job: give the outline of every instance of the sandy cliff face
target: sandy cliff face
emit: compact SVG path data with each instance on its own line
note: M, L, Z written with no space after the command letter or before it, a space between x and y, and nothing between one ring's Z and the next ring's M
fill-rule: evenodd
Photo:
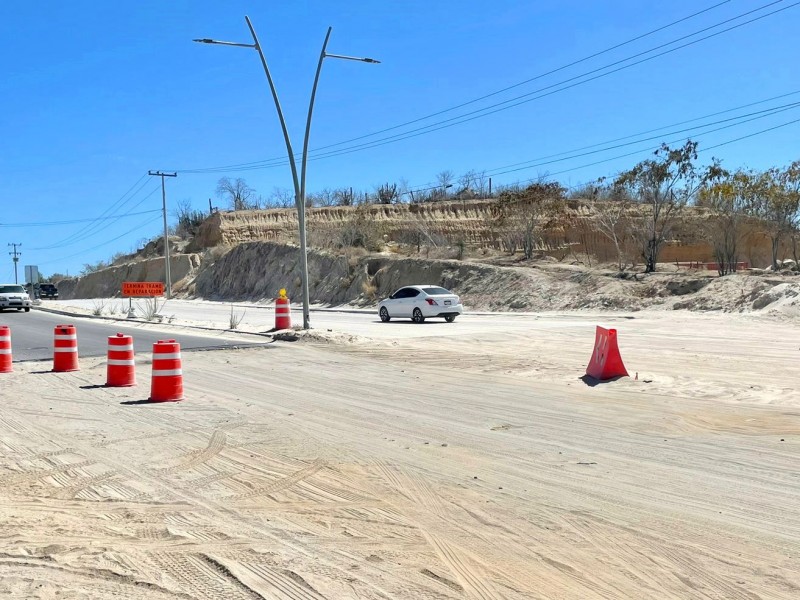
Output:
M463 242L468 247L502 249L504 239L513 226L510 221L499 216L494 199L416 204L373 205L354 207L325 207L308 209L307 225L310 244L319 246L336 239L343 227L359 219L392 241L406 241L419 231L453 245ZM196 251L216 246L227 246L254 241L297 242L297 212L293 209L216 212L202 224L189 250ZM581 255L590 254L598 261L615 261L616 252L611 240L598 230L595 216L588 204L578 201L570 201L564 216L544 233L538 241L539 250L561 260L570 254ZM690 208L676 222L660 257L661 262L713 261L713 252L709 231L711 216L706 210ZM740 246L740 260L764 268L769 264L770 242L762 228L750 228L743 237ZM635 207L630 214L632 221L647 219L647 207ZM630 256L637 256L641 253L633 241L628 241L625 248Z

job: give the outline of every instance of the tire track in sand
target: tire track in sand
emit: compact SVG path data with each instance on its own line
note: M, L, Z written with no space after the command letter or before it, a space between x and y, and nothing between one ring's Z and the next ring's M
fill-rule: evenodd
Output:
M213 432L206 449L191 452L184 456L187 460L175 466L151 470L153 473L166 474L191 469L204 463L220 453L225 448L227 437L225 431L218 429Z
M297 471L292 474L277 480L267 485L242 494L229 496L224 500L242 500L270 494L287 489L297 484L307 478L315 474L325 466L325 461L318 459L306 467Z

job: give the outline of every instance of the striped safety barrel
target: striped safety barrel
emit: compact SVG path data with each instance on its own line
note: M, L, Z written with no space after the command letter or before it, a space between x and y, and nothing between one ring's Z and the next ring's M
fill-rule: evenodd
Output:
M160 340L153 344L151 394L149 400L155 402L165 402L183 400L183 388L182 365L180 349L180 344L174 340Z
M0 373L8 373L12 372L12 357L11 334L10 328L4 325L0 325Z
M53 369L54 372L65 372L78 370L78 351L77 334L75 326L71 325L58 325L54 328Z
M119 333L108 337L107 370L107 374L106 387L124 387L136 385L135 376L135 365L133 340L132 336Z
M291 329L291 322L290 301L284 294L275 300L275 330Z

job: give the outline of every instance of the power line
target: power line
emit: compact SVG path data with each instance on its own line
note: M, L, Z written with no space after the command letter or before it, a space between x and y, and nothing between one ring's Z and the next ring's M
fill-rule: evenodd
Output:
M776 0L759 7L657 46L611 63L516 97L441 121L383 138L345 148L320 154L321 150L370 137L426 119L431 115L369 134L311 150L318 154L309 160L317 160L377 147L415 137L461 124L491 115L610 75L720 35L797 6L800 2L795 3L684 44L609 71L606 70L639 57L742 18L784 1ZM212 167L201 169L189 169L181 171L187 173L204 173L251 170L284 166L288 162L283 158L278 157L271 159L222 167Z
M337 151L333 151L315 156L308 160L318 160L374 148L416 137L472 121L528 103L584 84L610 75L720 35L797 6L800 1L788 6L733 26L668 50L593 76L556 89L552 88L596 72L606 69L609 65L594 70L496 104L422 127L371 142L357 145ZM530 96L549 89L551 90L538 95ZM631 57L612 64L628 61ZM250 167L240 170L252 170ZM636 56L651 52L647 51ZM281 164L267 166L281 166Z
M628 146L639 144L672 135L705 129L723 123L729 124L706 131L700 131L696 135L705 135L738 126L794 109L800 108L800 101L774 107L760 111L756 111L731 118L706 123L689 128L667 132L655 136L640 138L626 143L609 146L607 144L664 129L670 126L662 127L639 134L634 134L606 142L580 148L505 166L481 170L482 174L488 177L494 177L524 170L572 160L594 154L602 153ZM607 160L614 160L631 156L660 148L660 145L636 150ZM436 189L442 186L434 186L430 188L414 188L414 192ZM585 166L592 166L608 161L604 159L595 163L575 168L579 169ZM580 152L589 148L594 148L598 146L606 147L586 152ZM734 109L709 114L708 117L724 113ZM671 144L684 139L683 135L680 139L672 140L666 143ZM695 121L706 117L701 117L682 122L684 123ZM749 103L742 107L751 106L759 103ZM568 172L576 169L568 169L559 173ZM771 131L772 128L763 131ZM705 150L717 147L713 146Z
M757 120L800 107L800 102L752 113L729 119L725 119L658 135L639 139L624 143L576 154L562 158L557 158L541 162L536 162L540 159L525 162L535 162L525 166L507 165L516 168L499 167L488 170L486 174L490 176L502 175L527 169L565 161L586 156L654 140L667 135L676 135L680 133L687 133L699 129L704 129L722 123L735 122L707 131L698 132L698 135L703 135L742 125Z
M157 212L161 212L160 208L154 210L126 213L119 215L81 219L43 222L27 222L7 224L0 224L0 226L12 228L25 227L52 226L90 222L104 221L111 220L115 220L131 216L135 216ZM39 248L33 248L38 250Z
M525 80L462 103L421 117L368 134L333 144L312 149L313 152L348 143L404 127L472 104L558 72L587 61L671 27L719 7L730 2L730 0L725 0L709 7L635 37L582 58ZM215 168L225 169L260 164L266 161L257 161L253 162L233 164ZM276 159L265 159L269 161Z
M123 205L127 203L126 196L130 200L138 194L147 182L146 175L142 175L123 195L104 210L99 216L102 217L110 213L117 208L121 209ZM46 247L48 248L55 248L63 245L65 246L89 236L98 229L98 224L91 224Z
M604 141L573 149L507 165L496 169L501 169L523 165L534 161L545 160L610 144L638 137L652 133L713 117L733 112L775 100L794 95L800 94L800 90L749 103L732 108L714 112L706 115L685 120L613 139ZM796 104L791 103L767 109L735 117L733 118L737 119L752 115L782 108ZM710 123L706 125L714 124Z
M615 156L614 157L593 162L547 174L551 177L614 161L619 159L641 154L648 151L654 151L660 148L660 145L645 149L643 149ZM699 150L698 153L705 152L723 146L760 135L795 124L800 123L800 119L795 119L790 121L743 136L736 138ZM533 178L523 181L523 183L536 181L538 178ZM665 142L669 144L684 140L683 139Z
M161 219L160 215L152 219L148 220L139 224L133 228L115 237L98 244L96 244L91 247L67 256L58 257L58 260L63 260L86 254L86 253L114 242L144 227ZM56 260L52 260L39 263L42 264L52 264Z
M151 211L143 211L136 213L131 213L112 215L108 217L101 217L89 219L94 223L51 245L35 248L38 250L46 250L70 246L83 241L88 238L103 232L107 228L108 224L104 223L102 219L108 219L115 222L123 218L129 214L143 214L160 211L158 208ZM138 207L155 194L158 189L157 184L150 192L130 208L134 209ZM132 201L132 196L128 201Z

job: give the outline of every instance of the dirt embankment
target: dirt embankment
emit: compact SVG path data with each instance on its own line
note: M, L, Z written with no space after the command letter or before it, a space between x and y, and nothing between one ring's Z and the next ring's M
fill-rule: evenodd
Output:
M535 262L498 265L484 262L409 258L390 252L365 256L347 255L311 250L308 258L311 301L316 304L369 306L403 286L423 283L440 285L456 291L470 310L531 311L602 309L612 310L675 309L714 311L777 310L791 316L800 316L800 278L790 271L770 274L745 272L721 278L712 272L679 270L663 264L664 271L646 275L561 263L545 258ZM172 257L173 290L177 296L230 301L272 301L283 287L296 302L301 294L300 252L296 246L269 242L250 242L236 245L226 252L221 248L198 255L183 254ZM164 279L164 260L159 258L129 263L95 272L80 278L59 282L62 299L119 297L122 281L159 281Z
M411 204L367 205L352 207L321 207L309 209L307 215L310 246L325 248L341 242L342 231L358 230L363 233L396 242L413 244L419 239L424 247L432 240L453 246L462 244L469 248L507 249L509 237L519 233L520 226L513 216L499 211L496 199ZM298 227L296 210L282 209L216 212L201 225L187 251L199 252L207 248L259 241L296 243ZM615 262L617 255L613 242L598 229L596 214L590 203L572 199L564 206L564 212L552 221L536 242L538 250L561 260L568 256L590 256L601 262ZM714 229L714 215L703 208L688 207L676 220L660 256L662 262L711 262L714 258L710 232ZM743 228L739 246L740 259L757 268L770 265L771 243L765 230L756 223ZM649 207L635 204L626 217L632 224L649 218ZM640 256L641 249L632 238L622 243L626 256ZM790 258L790 248L781 246L781 258Z
M633 310L650 309L670 309L743 311L779 308L788 314L800 313L800 278L789 274L757 275L746 273L720 278L709 272L672 271L643 276L544 261L532 267L498 266L465 261L404 258L389 254L356 258L311 251L309 255L310 296L313 303L332 305L350 304L367 305L387 296L403 285L426 283L441 285L457 292L468 307L474 310L502 310L535 311L585 309ZM292 298L299 299L301 283L298 248L265 241L237 245L212 264L205 264L187 290L192 295L215 300L272 300L281 288L286 288Z
M165 262L163 258L152 258L141 260L136 260L93 272L77 278L66 279L58 282L59 295L64 299L83 298L100 298L118 296L124 281L165 281ZM171 268L171 278L177 290L181 289L183 281L200 267L201 257L195 254L179 254L171 256L170 264Z

